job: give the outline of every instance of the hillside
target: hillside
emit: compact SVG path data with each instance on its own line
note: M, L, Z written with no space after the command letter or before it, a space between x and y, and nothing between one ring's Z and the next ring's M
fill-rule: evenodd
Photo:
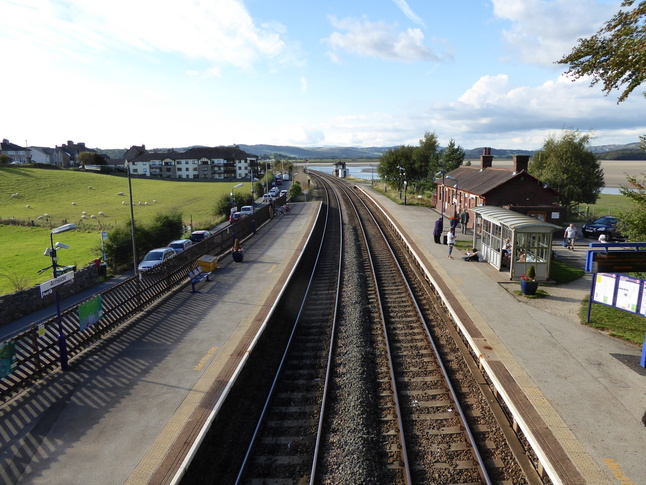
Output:
M244 151L264 159L303 160L320 160L379 159L385 151L396 147L304 147L277 145L268 145L264 144L250 145L240 144L239 147ZM623 145L609 145L591 146L591 152L598 154L600 159L609 160L646 160L646 151L639 148L639 142ZM533 156L536 150L524 150L492 147L492 156L499 158L510 159L515 155L526 155ZM469 149L465 149L465 157L472 160L480 157L483 152L483 146ZM125 153L125 149L97 149L99 153L107 154L111 158L119 158ZM178 151L184 151L191 147L173 148ZM149 151L161 151L168 150L156 148Z

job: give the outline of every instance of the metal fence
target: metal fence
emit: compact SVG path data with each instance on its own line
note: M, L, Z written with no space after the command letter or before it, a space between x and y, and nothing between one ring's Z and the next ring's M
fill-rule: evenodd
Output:
M154 303L162 296L188 281L188 274L197 264L197 260L204 255L222 256L231 249L234 239L244 239L271 218L270 207L265 205L255 211L254 217L248 217L228 226L156 267L132 277L98 294L102 300L102 317L93 325L81 331L79 307L90 299L66 310L60 314L63 332L66 337L68 356L71 359L80 352ZM0 401L4 402L19 391L57 368L60 358L58 342L59 333L57 316L43 323L32 326L0 346L0 375L10 373L0 379Z

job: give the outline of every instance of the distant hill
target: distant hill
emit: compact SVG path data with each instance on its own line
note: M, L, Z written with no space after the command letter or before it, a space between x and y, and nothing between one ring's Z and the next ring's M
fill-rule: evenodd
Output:
M301 160L305 159L314 160L327 160L378 159L388 150L397 147L303 147L259 144L255 145L247 145L241 144L239 149L264 159ZM632 143L623 145L604 145L591 147L592 152L598 154L600 159L609 160L646 160L646 151L639 148L639 143ZM526 155L533 156L537 150L502 149L492 148L491 152L494 157L505 159L510 159L515 155ZM111 158L121 158L127 149L97 149L99 153L107 154ZM465 149L465 159L479 159L483 152L483 147ZM191 147L184 147L173 149L181 153ZM148 151L155 152L170 150L157 148Z

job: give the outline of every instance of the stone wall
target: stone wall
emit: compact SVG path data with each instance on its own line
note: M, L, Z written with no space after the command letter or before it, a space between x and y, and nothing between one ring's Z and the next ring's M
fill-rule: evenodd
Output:
M48 306L55 304L55 296L53 293L44 298L41 297L39 284L26 290L10 294L0 295L0 326L5 325L36 311ZM97 267L93 264L75 272L74 279L71 283L64 285L59 288L59 295L63 298L77 293L93 286L99 283L99 276Z

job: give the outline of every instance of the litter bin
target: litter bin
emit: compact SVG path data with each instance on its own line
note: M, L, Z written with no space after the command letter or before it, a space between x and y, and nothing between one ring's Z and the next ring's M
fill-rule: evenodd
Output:
M104 262L100 264L99 269L99 277L106 278L107 278L107 264Z
M445 245L449 244L447 242L448 237L447 235L443 235L442 238L443 244Z

